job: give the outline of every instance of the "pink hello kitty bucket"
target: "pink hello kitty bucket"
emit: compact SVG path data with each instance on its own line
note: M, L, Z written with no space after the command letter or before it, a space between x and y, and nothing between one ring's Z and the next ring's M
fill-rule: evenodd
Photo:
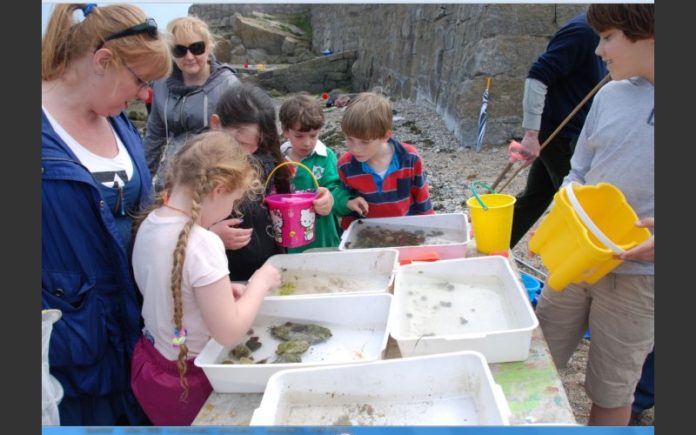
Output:
M266 196L264 200L268 207L273 228L273 233L276 243L281 246L291 248L307 245L315 240L315 214L312 203L318 194L311 192L296 193L272 194ZM309 173L318 190L319 184L311 170L301 163L292 161L286 161L276 166L269 175L265 183L266 187L277 169L289 164L299 166Z

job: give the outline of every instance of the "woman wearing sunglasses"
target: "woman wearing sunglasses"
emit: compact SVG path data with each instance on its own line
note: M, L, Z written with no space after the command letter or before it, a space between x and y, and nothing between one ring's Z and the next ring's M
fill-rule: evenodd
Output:
M206 23L198 18L189 16L175 19L168 24L167 28L170 35L171 50L174 60L172 76L154 83L153 89L154 95L147 125L145 141L145 153L149 169L155 180L154 188L158 191L163 189L165 182L166 167L171 158L190 136L197 134L209 127L209 119L214 111L220 95L227 89L240 83L231 67L216 61L213 54L215 40Z
M142 150L142 141L137 131L123 112L129 101L147 97L148 81L168 76L171 66L170 50L165 40L159 37L156 23L135 6L129 5L60 4L55 6L42 42L42 307L62 310L62 318L54 324L50 340L49 359L51 373L62 385L64 396L59 404L60 424L65 425L97 425L142 424L147 422L130 389L130 364L132 351L141 334L139 295L129 266L132 216L149 197L151 181Z

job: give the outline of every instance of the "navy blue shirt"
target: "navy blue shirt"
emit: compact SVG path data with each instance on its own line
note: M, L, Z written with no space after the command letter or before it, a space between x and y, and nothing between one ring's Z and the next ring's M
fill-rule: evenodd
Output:
M572 19L553 36L545 51L530 68L528 78L536 79L548 87L540 130L548 132L554 131L576 106L607 73L604 63L594 52L599 42L599 37L587 22L585 14L581 14ZM563 137L575 138L579 135L592 102L590 99L558 134Z

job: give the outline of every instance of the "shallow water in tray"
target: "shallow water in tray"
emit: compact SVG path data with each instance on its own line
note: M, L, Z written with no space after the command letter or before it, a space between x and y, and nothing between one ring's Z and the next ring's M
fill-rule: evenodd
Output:
M452 425L477 425L479 421L475 399L469 394L431 394L388 396L361 396L326 393L285 393L279 404L275 424L286 425Z
M349 244L347 248L352 249L367 248L436 245L463 243L466 241L466 236L463 231L459 231L445 228L432 228L403 225L390 225L386 226L371 224L354 225L355 234L351 234Z
M418 274L409 274L399 279L400 326L399 335L415 337L435 335L436 336L505 330L510 328L509 323L510 314L503 297L503 281L495 276L484 276L458 277L456 282L439 278L431 278Z
M265 361L270 364L277 358L276 349L283 341L271 335L270 328L274 326L279 326L288 321L306 324L311 323L328 328L331 332L332 336L323 342L311 344L307 350L300 355L302 362L321 363L332 363L356 361L375 359L381 352L382 335L384 331L365 325L358 326L346 324L323 322L298 321L294 319L259 314L255 320L250 333L248 333L230 348L225 348L217 358L215 363L222 364L232 359L234 367L240 367L237 361L228 355L229 350L238 344L243 343L251 337L258 337L258 341L262 344L260 348L252 353L254 363Z
M389 280L389 276L375 274L371 275L347 275L318 271L285 270L281 272L281 287L269 293L269 295L278 296L283 296L309 294L328 293L358 292L369 291L385 291Z

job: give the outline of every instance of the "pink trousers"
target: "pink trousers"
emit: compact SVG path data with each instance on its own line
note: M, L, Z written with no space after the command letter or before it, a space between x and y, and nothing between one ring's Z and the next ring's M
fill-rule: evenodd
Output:
M188 360L186 378L189 385L189 393L185 402L181 398L183 391L180 382L176 361L171 361L162 356L156 348L144 336L136 344L131 364L131 386L135 396L153 425L162 426L186 426L191 424L210 395L212 388L207 378L201 368L195 366L192 359Z

